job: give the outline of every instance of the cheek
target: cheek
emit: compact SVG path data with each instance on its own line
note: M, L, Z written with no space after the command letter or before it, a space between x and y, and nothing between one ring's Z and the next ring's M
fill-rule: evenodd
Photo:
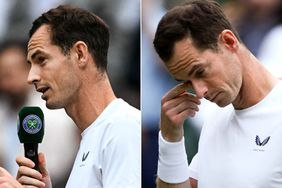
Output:
M226 84L226 89L228 93L227 101L228 99L230 103L234 101L238 95L242 84L242 79L240 71L234 67L233 69L229 69L234 71L229 71L231 72L227 75L228 77L228 82Z
M234 90L240 90L238 89L241 87L242 81L242 72L239 66L234 65L228 70L230 70L230 74L229 74L230 76L231 88L232 86ZM235 91L234 92L237 94L237 92Z
M234 98L233 94L234 95L236 95L238 94L241 82L240 72L234 67L232 65L231 67L227 66L218 66L213 72L210 78L211 79L206 81L210 83L209 86L210 88L208 89L219 91L223 91L225 94L227 98Z
M59 77L61 79L57 80L57 83L62 91L63 91L64 95L71 95L79 88L80 82L79 80L81 80L70 70L66 72Z
M223 73L223 78L221 79L225 80L228 85L233 88L238 86L238 84L240 81L242 73L241 71L240 64L237 60L237 58L235 55L229 54L231 55L222 59L222 66L219 70Z

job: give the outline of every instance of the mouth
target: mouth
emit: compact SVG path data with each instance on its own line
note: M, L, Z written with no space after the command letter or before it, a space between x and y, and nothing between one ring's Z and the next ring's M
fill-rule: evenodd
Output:
M214 102L217 97L220 93L219 91L218 93L217 93L212 97L210 99L211 102Z
M40 87L36 88L36 91L44 94L49 88L50 87L44 86L42 87Z

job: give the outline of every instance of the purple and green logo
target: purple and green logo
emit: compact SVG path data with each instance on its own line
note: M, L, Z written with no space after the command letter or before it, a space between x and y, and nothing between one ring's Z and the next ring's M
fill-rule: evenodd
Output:
M39 132L41 130L42 126L42 122L40 118L36 115L31 114L27 116L26 116L23 121L23 127L26 132L30 134L35 134Z

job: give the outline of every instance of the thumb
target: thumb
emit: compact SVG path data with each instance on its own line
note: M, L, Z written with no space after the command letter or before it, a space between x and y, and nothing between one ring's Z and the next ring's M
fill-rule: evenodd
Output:
M43 153L39 153L38 155L39 165L39 169L43 177L45 177L49 176L48 170L47 170L46 166L46 162L45 155Z

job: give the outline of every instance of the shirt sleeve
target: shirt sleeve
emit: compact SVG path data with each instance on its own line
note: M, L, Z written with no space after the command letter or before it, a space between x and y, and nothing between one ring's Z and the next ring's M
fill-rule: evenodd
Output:
M108 136L109 138L106 146L103 151L102 174L103 188L141 188L141 128L140 123L134 119L130 120L127 116L127 119L122 119L116 120L112 126Z

